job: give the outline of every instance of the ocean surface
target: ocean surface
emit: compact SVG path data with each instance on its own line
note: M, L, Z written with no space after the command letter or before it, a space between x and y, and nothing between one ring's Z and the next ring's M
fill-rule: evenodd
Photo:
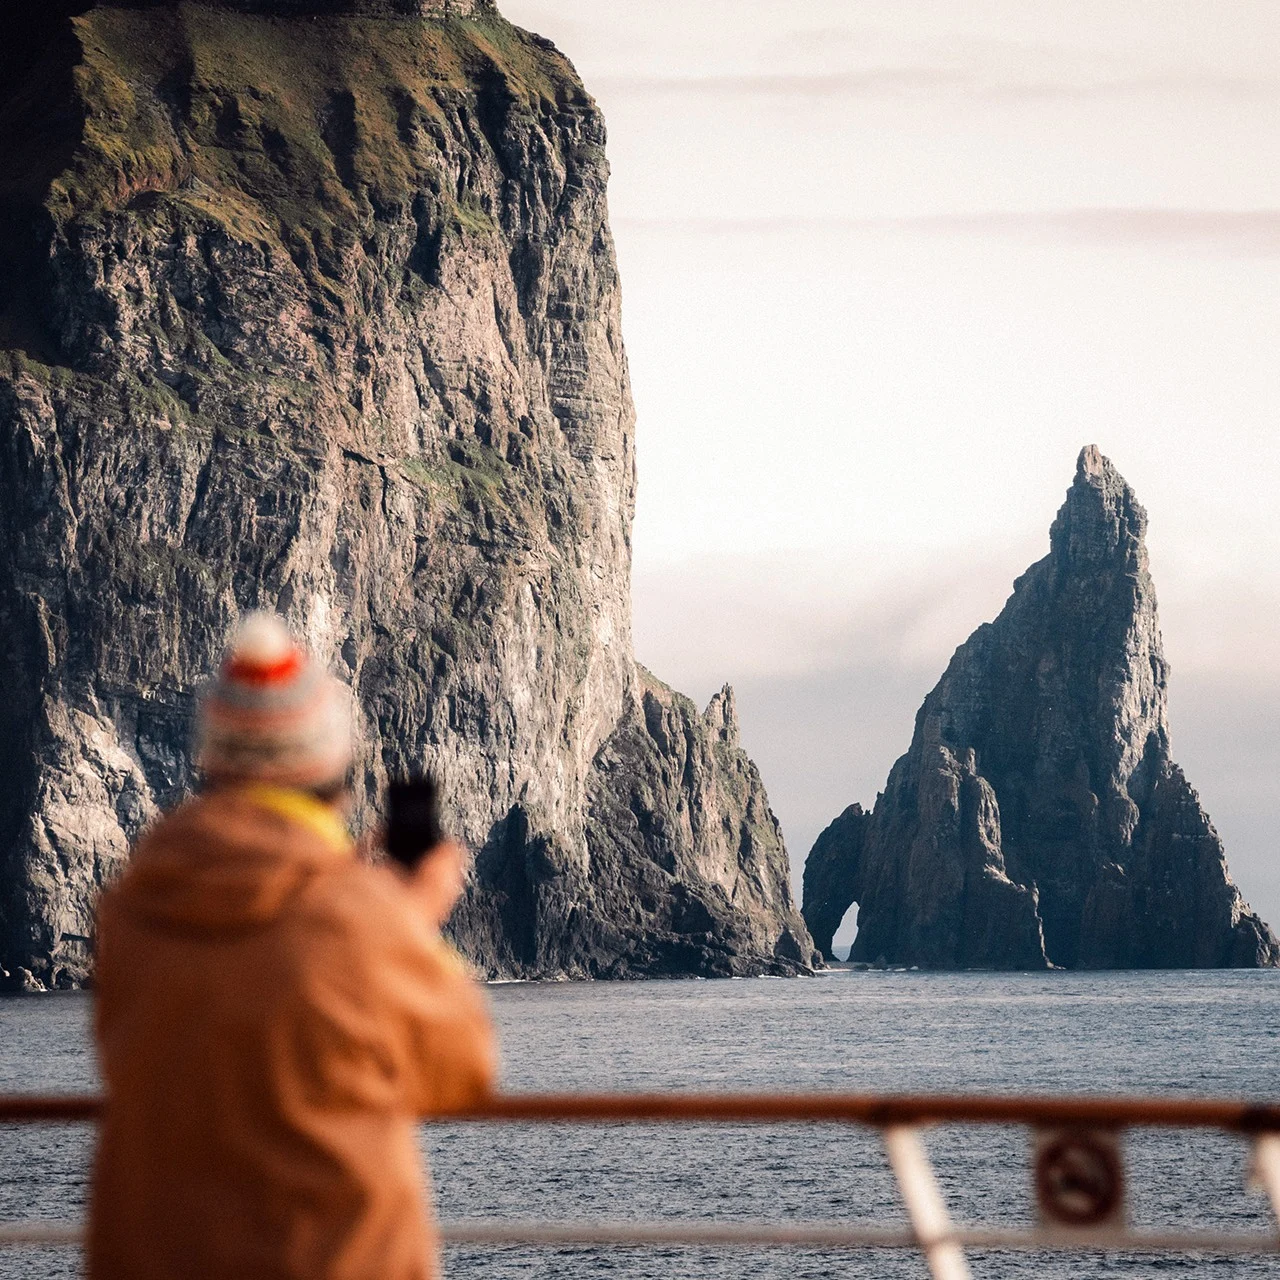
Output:
M789 1090L1143 1093L1280 1098L1280 973L942 974L840 971L812 979L614 984L511 984L489 989L503 1044L505 1087L517 1090ZM875 1135L843 1126L602 1126L438 1126L423 1130L441 1218L565 1219L842 1220L900 1224L905 1216ZM828 1277L925 1277L920 1256L896 1251L531 1249L449 1250L446 1275L488 1280L527 1277L817 1280ZM1246 1144L1227 1136L1141 1131L1127 1137L1130 1219L1137 1225L1259 1231L1273 1224L1265 1197L1246 1188ZM0 1093L80 1091L97 1087L89 1036L91 996L65 994L0 1000ZM1028 1225L1033 1217L1024 1129L985 1128L933 1130L927 1141L954 1218L965 1223ZM0 1127L0 1220L77 1218L84 1212L92 1134L83 1126ZM970 1253L974 1277L1280 1277L1280 1261L1262 1258ZM81 1275L74 1249L0 1249L0 1278L31 1280Z

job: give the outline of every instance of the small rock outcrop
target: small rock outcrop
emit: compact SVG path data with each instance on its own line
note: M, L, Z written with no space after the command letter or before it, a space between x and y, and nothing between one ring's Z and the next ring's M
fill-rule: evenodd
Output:
M917 715L911 748L894 766L869 818L849 809L820 836L806 866L804 913L818 946L830 955L831 932L851 903L859 903L853 959L939 968L1170 968L1254 967L1280 964L1280 945L1269 927L1249 910L1229 877L1222 842L1169 751L1166 669L1145 543L1146 513L1111 463L1091 446L1080 454L1075 480L1050 532L1050 553L1018 579L1002 613L963 643Z
M796 972L818 959L799 914L791 907L789 864L780 826L770 810L759 773L739 744L739 725L733 691L727 684L700 715L692 702L641 670L642 694L596 758L593 784L588 794L587 840L593 882L608 904L598 915L618 929L618 922L632 920L631 931L646 939L642 965L649 972L702 972L739 975ZM629 966L635 963L623 950L620 962Z
M640 667L639 697L597 753L588 785L584 856L580 862L543 845L530 858L527 825L522 815L512 839L493 842L481 856L480 872L489 892L466 902L458 927L507 972L559 972L598 978L675 975L738 976L797 973L819 959L790 899L786 848L756 769L741 748L733 692L726 685L703 712Z
M197 3L52 1L25 9L0 46L0 748L0 966L11 985L76 985L90 974L94 900L142 825L194 785L188 750L196 696L238 615L250 607L276 608L351 685L359 708L358 821L373 820L388 775L429 766L442 777L454 829L478 851L476 880L453 926L458 945L489 975L797 972L813 958L762 786L725 727L699 716L636 669L631 643L630 576L635 423L621 330L618 274L607 215L604 120L567 60L546 41L510 26L483 0L258 0Z

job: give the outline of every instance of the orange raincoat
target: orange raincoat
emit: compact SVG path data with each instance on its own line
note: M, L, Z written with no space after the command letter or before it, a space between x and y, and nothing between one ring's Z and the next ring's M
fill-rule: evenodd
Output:
M108 1103L97 1152L87 1267L93 1280L420 1280L438 1273L414 1118L474 1102L490 1088L494 1071L492 1032L481 995L393 871L360 863L334 811L302 793L262 785L210 793L174 811L145 836L121 881L103 897L98 931L97 1034Z

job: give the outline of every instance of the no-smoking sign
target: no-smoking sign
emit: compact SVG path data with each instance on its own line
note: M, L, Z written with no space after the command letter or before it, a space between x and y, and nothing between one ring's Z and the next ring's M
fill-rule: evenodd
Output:
M1124 1217L1124 1162L1119 1134L1111 1129L1071 1128L1037 1131L1034 1158L1034 1179L1037 1202L1042 1220L1047 1224L1072 1227L1121 1225Z

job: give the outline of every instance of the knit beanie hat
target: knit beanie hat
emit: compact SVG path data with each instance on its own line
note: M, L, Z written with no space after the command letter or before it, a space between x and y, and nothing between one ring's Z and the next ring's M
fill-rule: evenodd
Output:
M197 765L209 776L255 780L312 789L330 786L342 782L352 761L350 705L348 691L293 639L281 618L272 612L251 612L243 618L228 647L219 674L202 698L197 733Z

